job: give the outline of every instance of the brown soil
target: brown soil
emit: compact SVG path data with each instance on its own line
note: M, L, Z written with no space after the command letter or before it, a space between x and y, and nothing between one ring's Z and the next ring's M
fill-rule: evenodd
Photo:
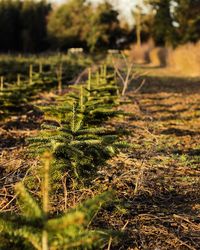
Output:
M116 242L112 239L110 249L127 249L131 250L142 249L148 250L200 249L200 143L200 80L184 79L172 77L147 77L146 83L138 94L132 90L137 88L137 83L133 83L128 94L128 99L131 103L121 106L126 111L133 115L123 118L114 119L108 124L117 127L124 127L131 133L123 137L133 144L133 148L121 153L108 162L108 164L100 169L91 189L99 192L112 187L116 192L117 200L114 204L102 211L100 215L94 221L94 225L116 230L122 232L123 236ZM25 137L36 134L42 119L39 114L35 114L34 119L23 115L19 117L15 117L1 123L0 134L1 138L0 145L0 207L4 212L13 208L12 203L14 199L12 185L25 176L29 167L37 163L37 159L27 159Z

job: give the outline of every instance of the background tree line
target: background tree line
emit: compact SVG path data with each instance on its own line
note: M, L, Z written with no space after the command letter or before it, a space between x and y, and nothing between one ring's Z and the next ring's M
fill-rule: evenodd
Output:
M152 38L156 45L170 45L175 46L181 43L196 42L200 37L200 0L144 0L142 5L136 7L132 14L136 24L132 27L127 24L125 20L119 20L119 13L113 5L107 1L96 6L85 0L69 0L64 4L54 8L45 0L38 1L32 0L0 0L0 52L39 52L49 50L65 50L71 47L82 47L89 51L101 50L110 48L115 49L125 48L131 43L135 41L138 33L142 42Z
M33 52L38 52L46 49L49 45L47 34L47 17L51 10L51 6L44 1L24 0L26 1L14 0L0 0L0 50L4 52L14 51Z
M176 46L179 44L183 44L189 42L197 42L200 38L200 0L145 0L145 3L150 6L150 12L153 13L150 17L154 19L150 21L151 25L149 32L152 36L156 44L161 45L169 45Z

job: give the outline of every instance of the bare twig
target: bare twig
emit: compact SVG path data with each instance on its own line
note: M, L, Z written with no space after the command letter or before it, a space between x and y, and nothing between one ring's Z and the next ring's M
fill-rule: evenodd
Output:
M146 79L143 79L143 80L139 87L135 90L134 89L134 93L136 93L142 88L146 81Z
M123 61L125 65L125 75L124 77L116 63L115 59L112 56L112 61L115 71L120 79L123 85L122 94L121 92L122 96L124 96L129 84L131 81L135 76L135 72L133 72L133 63L129 62L126 57L124 53L122 51L121 54Z

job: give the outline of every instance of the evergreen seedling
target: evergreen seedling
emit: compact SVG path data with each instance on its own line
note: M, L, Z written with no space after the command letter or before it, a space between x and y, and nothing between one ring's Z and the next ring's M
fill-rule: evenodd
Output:
M79 91L79 95L72 92L61 98L60 105L55 105L44 108L45 116L48 120L42 127L41 133L36 137L29 140L31 143L31 147L36 154L41 153L49 149L55 157L54 178L58 180L58 184L64 173L69 172L76 179L81 180L86 176L91 175L98 166L104 164L106 160L118 151L118 148L130 146L126 142L116 143L119 138L115 130L108 130L100 126L103 120L105 120L112 116L118 115L120 112L113 108L118 105L118 98L116 94L117 88L113 79L113 75L109 75L104 79L107 83L107 84L100 82L98 88L93 81L92 76L89 69L89 76L86 85L80 85L75 87L74 89ZM103 66L103 74L108 71ZM90 95L88 99L88 91Z
M47 124L42 125L43 130L41 132L38 137L28 139L32 143L30 148L33 148L34 153L41 153L47 150L51 150L55 157L55 163L58 168L54 168L54 174L53 174L56 178L60 179L64 172L71 170L71 173L74 177L79 179L83 177L87 174L91 174L99 165L104 163L118 148L118 144L116 144L118 137L115 133L115 131L109 131L104 128L100 127L84 126L83 122L84 118L83 114L77 113L77 108L74 104L72 111L68 116L69 122L59 124L54 122L55 125Z
M99 247L109 238L110 233L100 230L89 230L88 225L94 217L94 216L102 205L111 199L111 194L107 193L97 196L92 199L86 201L62 215L54 216L50 214L49 200L50 182L49 175L50 161L51 157L48 152L44 156L44 163L42 183L42 194L41 205L31 196L22 183L15 184L15 189L18 196L18 202L21 213L19 214L10 214L4 213L0 214L0 249L22 249L29 250L33 249L40 250L81 249L90 249L92 245Z
M67 114L71 112L73 104L77 102L79 106L76 112L79 112L84 115L85 122L94 124L101 123L105 120L112 116L116 116L117 115L122 114L122 111L118 111L114 108L120 104L118 93L118 88L114 80L113 75L110 75L105 78L100 77L99 71L96 76L93 80L91 70L89 70L87 83L76 86L71 86L76 92L72 91L69 94L65 95L58 99L57 105L50 106L42 108L45 113L47 118L52 118L57 119L61 122L66 120L68 115Z

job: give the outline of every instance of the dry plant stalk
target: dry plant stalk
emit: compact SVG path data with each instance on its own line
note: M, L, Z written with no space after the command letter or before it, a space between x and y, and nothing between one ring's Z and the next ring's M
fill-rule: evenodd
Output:
M137 78L141 75L134 71L134 63L127 59L126 54L125 56L124 52L120 52L120 53L122 56L123 61L125 66L124 69L124 73L122 72L117 64L116 60L113 56L112 59L112 63L115 70L116 75L119 77L123 85L123 87L121 95L124 96L125 96L125 94L129 85L133 79ZM139 86L138 90L143 86L145 82L144 83L144 79L140 88Z

